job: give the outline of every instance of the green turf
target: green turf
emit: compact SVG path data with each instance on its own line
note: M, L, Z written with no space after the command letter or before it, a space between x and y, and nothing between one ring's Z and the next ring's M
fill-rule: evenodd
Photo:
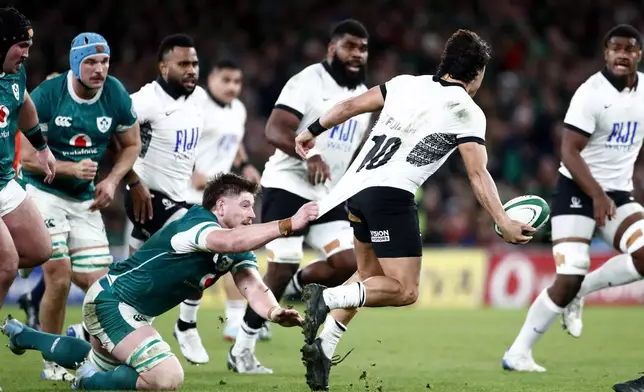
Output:
M534 358L549 371L544 374L528 374L508 373L501 370L500 359L523 321L525 311L387 309L363 310L354 321L338 349L338 354L355 347L355 351L341 364L332 370L331 383L332 391L519 391L543 392L548 391L610 391L613 383L633 378L644 369L644 310L637 308L618 309L587 309L584 315L586 326L583 337L578 340L569 337L556 325L537 347ZM220 310L202 309L199 316L199 328L206 347L210 354L211 362L204 366L189 365L181 358L185 371L184 391L307 391L299 351L302 344L302 334L296 329L273 328L274 341L258 344L257 355L264 365L274 369L275 375L239 376L226 370L225 359L229 344L221 339ZM19 357L2 347L0 353L0 386L7 392L69 390L68 384L39 380L41 365L39 355L31 352ZM177 311L173 310L167 315L157 319L154 323L176 352L180 355L171 331ZM79 309L74 307L68 314L68 321L79 320ZM6 307L1 311L23 317L17 309Z

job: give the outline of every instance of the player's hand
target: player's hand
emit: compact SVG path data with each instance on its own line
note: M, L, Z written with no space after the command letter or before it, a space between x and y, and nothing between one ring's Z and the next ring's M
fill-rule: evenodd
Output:
M74 165L74 176L79 179L86 180L90 181L94 179L97 173L98 167L98 163L93 161L89 159L84 159Z
M319 211L319 207L317 202L308 202L301 207L294 216L291 217L291 225L293 231L298 231L305 228L309 223L317 218Z
M498 223L499 228L503 236L503 238L506 242L514 244L524 244L528 242L532 239L532 235L536 230L532 227L521 222L507 218L502 222Z
M308 177L309 182L313 185L323 184L327 179L331 179L330 170L329 166L323 161L320 155L314 155L306 160L307 163Z
M243 167L243 168L241 172L242 176L248 180L253 182L259 184L261 179L261 175L259 172L253 165L248 164Z
M295 149L299 156L304 160L306 160L308 151L315 146L315 142L316 140L312 133L307 130L303 130L295 139Z
M55 176L56 172L56 160L48 146L40 151L36 151L36 157L38 162L43 169L45 176L44 182L48 184L52 182Z
M89 209L92 211L101 210L109 206L113 200L115 192L117 185L118 184L108 176L102 181L96 185L94 196L94 200L92 204Z
M280 307L272 311L270 317L270 321L278 324L284 327L302 326L304 320L297 310L293 309L286 309Z
M594 217L597 223L597 227L604 227L606 219L607 216L609 220L615 218L616 212L616 206L613 200L603 191L599 196L593 198L593 203Z
M148 220L152 220L153 216L152 201L152 197L147 187L140 182L137 184L129 187L130 196L132 200L134 217L136 222L144 223Z

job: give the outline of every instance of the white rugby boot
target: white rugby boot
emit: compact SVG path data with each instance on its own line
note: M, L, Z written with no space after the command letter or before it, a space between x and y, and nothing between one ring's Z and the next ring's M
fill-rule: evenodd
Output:
M74 381L74 375L70 373L64 368L53 362L47 361L43 361L44 365L43 369L41 373L41 379L45 380L56 381Z
M273 370L265 367L258 361L254 354L250 349L246 348L237 357L232 354L233 345L228 353L227 365L229 370L242 374L273 374Z
M197 328L191 328L185 331L180 331L175 322L174 331L174 335L178 342L182 353L188 362L198 365L201 364L205 364L209 362L209 356L204 347Z
M529 372L545 372L547 369L539 365L535 362L532 356L532 352L531 351L524 353L512 353L506 352L502 359L502 366L504 370L512 371Z
M583 326L582 318L582 314L584 303L584 298L576 297L564 310L561 317L561 322L563 329L567 331L570 336L577 338L581 337Z
M92 376L99 371L90 361L86 360L76 369L76 376L71 386L73 390L80 390L84 389L82 383L83 385L83 380Z

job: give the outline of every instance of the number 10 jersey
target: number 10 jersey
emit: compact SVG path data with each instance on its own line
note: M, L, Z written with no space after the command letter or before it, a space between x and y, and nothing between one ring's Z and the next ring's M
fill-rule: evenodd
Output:
M374 187L391 187L401 189L414 194L423 183L443 165L459 144L469 142L484 144L486 124L486 119L484 113L468 94L462 85L448 82L434 76L419 76L401 75L380 86L385 102L380 116L364 146L355 160L342 178L326 198L320 202L320 217L331 209L364 189Z

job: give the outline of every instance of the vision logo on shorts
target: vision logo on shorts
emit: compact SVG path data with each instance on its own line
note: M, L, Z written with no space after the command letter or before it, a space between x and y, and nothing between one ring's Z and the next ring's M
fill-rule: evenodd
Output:
M372 243L377 242L389 242L390 240L389 230L381 230L373 231L374 230L370 231L371 235L371 241Z
M203 290L204 290L211 286L215 283L216 277L216 275L208 273L203 277L202 277L199 283L199 287Z
M91 147L92 145L92 141L90 137L88 135L84 134L77 134L71 138L69 144L72 146L82 148Z
M0 128L5 128L8 124L8 120L10 112L9 108L3 105L0 105Z

